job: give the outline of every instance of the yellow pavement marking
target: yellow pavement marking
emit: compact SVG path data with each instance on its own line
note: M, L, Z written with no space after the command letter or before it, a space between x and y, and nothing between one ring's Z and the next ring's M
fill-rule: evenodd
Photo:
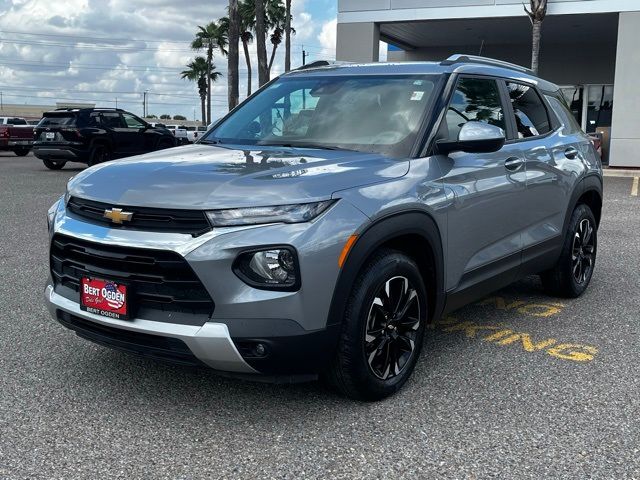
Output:
M637 176L633 178L633 182L631 192L631 196L638 196L639 184L640 177Z
M464 333L466 338L472 338L502 346L519 346L524 352L543 352L558 359L576 362L588 362L594 359L598 352L596 346L573 343L560 343L554 338L545 338L534 340L530 333L515 331L502 324L496 325L478 323L470 321L462 321L450 315L439 320L435 326L445 333ZM557 315L565 305L560 303L551 302L547 303L531 303L520 300L508 300L499 296L488 298L476 304L480 306L487 305L494 307L498 310L513 311L523 315L546 318Z

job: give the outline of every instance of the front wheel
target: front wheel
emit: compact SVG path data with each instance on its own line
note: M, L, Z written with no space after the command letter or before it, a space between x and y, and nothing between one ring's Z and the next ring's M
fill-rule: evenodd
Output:
M67 162L63 161L42 160L45 167L51 170L59 170L63 168L66 164L66 163Z
M554 268L541 274L543 285L548 293L555 296L570 298L575 298L583 294L589 284L594 270L597 251L597 227L594 215L587 205L579 204L572 214L560 257Z
M174 143L170 140L165 138L166 139L160 139L157 145L156 150L161 150L174 147Z
M417 265L412 259L397 251L384 249L375 254L358 276L347 304L337 353L327 374L327 378L331 384L344 394L355 399L370 401L382 399L398 391L411 375L421 351L427 318L427 293Z
M88 166L92 166L97 165L106 161L110 159L109 152L107 147L103 145L95 145L92 149L89 157Z

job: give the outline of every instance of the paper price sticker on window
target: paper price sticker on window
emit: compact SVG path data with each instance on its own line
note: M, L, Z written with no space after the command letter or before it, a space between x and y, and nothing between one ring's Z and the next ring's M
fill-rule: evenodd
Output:
M420 101L423 97L425 92L423 91L414 91L411 96L410 99L410 100L415 101Z

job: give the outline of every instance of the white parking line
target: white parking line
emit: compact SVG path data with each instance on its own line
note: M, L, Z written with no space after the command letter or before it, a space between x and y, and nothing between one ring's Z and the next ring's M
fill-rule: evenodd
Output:
M634 176L631 192L631 196L638 196L639 185L639 181L640 177L636 176L635 178Z

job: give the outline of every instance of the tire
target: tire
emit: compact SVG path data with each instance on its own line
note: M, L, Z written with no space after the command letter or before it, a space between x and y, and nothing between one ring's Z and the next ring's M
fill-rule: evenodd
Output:
M173 142L168 139L164 138L159 140L157 145L156 150L161 150L169 148L173 148L175 146Z
M95 145L92 149L89 157L88 166L94 166L109 160L110 156L107 147L103 145Z
M49 169L52 170L60 170L66 165L66 161L58 161L46 160L42 160L44 165Z
M12 151L18 156L21 157L27 156L30 151L30 149L28 148L18 148Z
M541 278L545 289L550 295L567 298L576 298L583 294L589 284L594 271L597 251L597 228L595 218L590 208L586 205L580 204L575 209L572 214L560 257L554 268L541 274Z
M358 275L347 303L337 352L326 375L326 380L336 389L350 398L367 401L380 400L397 392L411 375L421 351L427 319L427 293L417 265L412 259L395 250L381 249L368 262ZM393 311L403 310L400 306L405 307L405 315L393 316ZM387 286L391 295L385 296Z

